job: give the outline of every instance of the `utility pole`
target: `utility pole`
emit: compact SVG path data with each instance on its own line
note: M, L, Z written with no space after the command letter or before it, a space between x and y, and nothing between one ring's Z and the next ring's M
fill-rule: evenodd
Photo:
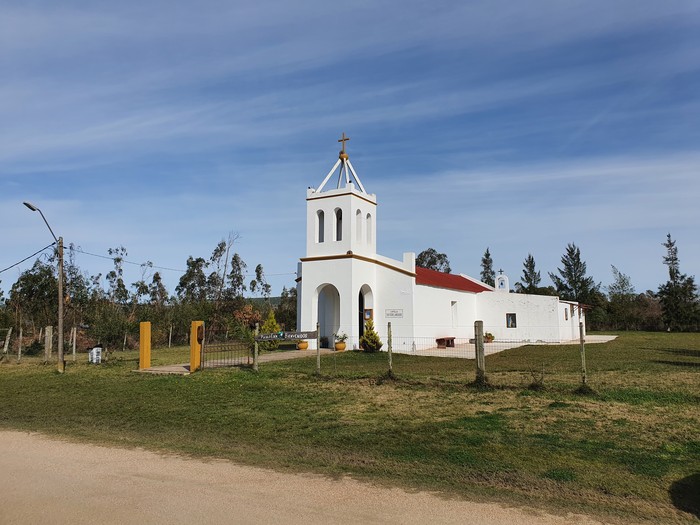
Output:
M63 292L64 282L63 275L64 273L63 268L64 264L63 255L63 237L59 237L58 240L58 344L57 348L58 354L58 363L57 368L59 373L64 373L65 369L64 348L64 296Z
M26 201L22 203L32 211L38 211L47 226L57 245L58 259L58 364L57 368L59 373L63 373L65 369L63 331L64 302L63 289L64 280L63 273L63 237L57 238L41 210L36 206Z

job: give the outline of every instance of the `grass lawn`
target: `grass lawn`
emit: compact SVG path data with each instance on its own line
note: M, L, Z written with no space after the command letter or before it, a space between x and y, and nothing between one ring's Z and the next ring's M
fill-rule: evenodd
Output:
M589 382L596 394L586 397L573 393L580 381L578 346L529 346L486 357L487 374L493 388L479 390L468 384L475 378L473 360L394 355L395 380L385 380L386 353L373 355L351 352L323 356L321 377L315 377L315 353L307 359L262 364L258 374L239 369L218 369L185 376L156 376L133 373L138 364L137 352L113 352L108 363L88 366L85 354L61 376L38 358L6 359L0 363L0 428L37 431L105 444L139 446L205 457L228 458L240 463L338 476L343 475L410 488L440 491L447 496L462 496L637 520L691 522L700 518L700 334L622 333L615 342L586 346ZM153 351L153 365L188 361L188 348ZM544 373L541 389L528 387Z

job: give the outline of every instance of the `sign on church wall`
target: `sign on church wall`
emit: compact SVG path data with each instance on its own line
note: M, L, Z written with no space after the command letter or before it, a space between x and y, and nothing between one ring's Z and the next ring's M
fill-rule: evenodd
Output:
M385 318L403 318L403 309L385 309Z

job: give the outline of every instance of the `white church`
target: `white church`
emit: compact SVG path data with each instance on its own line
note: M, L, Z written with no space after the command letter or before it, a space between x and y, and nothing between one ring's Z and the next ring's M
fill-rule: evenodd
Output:
M584 313L577 303L561 300L557 297L511 293L507 275L496 275L495 288L464 274L448 274L415 266L415 253L404 253L401 261L377 254L377 196L366 191L345 150L345 134L339 141L343 144L338 160L317 189L307 188L306 254L297 265L297 331L312 331L319 327L319 336L332 347L335 334L347 334L348 348L359 348L359 339L364 332L366 320L373 319L376 330L386 342L387 323L391 321L394 351L406 352L436 348L439 339L454 338L465 343L474 336L474 321L484 321L484 330L494 335L496 341L551 342L567 341L579 338L579 321L585 321Z

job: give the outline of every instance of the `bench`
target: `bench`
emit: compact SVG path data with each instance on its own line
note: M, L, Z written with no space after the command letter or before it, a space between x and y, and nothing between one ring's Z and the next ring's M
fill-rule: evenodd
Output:
M437 338L436 341L438 348L454 348L455 344L454 343L455 337L440 337L442 338Z

